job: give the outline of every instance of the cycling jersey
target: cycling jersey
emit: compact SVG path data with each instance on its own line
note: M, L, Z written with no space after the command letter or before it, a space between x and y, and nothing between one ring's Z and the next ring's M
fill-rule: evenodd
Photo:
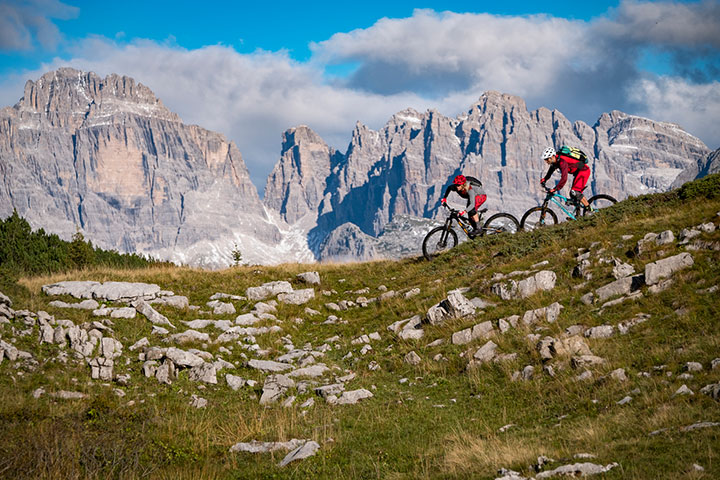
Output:
M571 189L577 191L582 192L586 185L590 175L590 168L583 162L564 155L558 154L558 161L550 166L548 171L543 180L543 183L548 180L557 169L560 169L561 177L554 189L558 191L563 188L567 181L567 178L569 173L574 175L573 183Z
M452 184L447 187L444 194L443 199L447 199L448 195L452 192L456 193L461 197L467 200L466 207L469 215L473 215L480 206L486 201L487 197L480 181L474 177L470 176L466 176L467 182L469 183L469 187L467 191L461 191L458 185ZM473 209L469 209L472 202L474 204Z

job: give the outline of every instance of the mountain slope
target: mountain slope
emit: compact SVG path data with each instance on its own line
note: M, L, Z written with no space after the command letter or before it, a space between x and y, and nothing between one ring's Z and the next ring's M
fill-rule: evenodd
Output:
M720 176L714 175L675 191L629 199L586 219L510 236L500 235L466 243L430 262L416 259L337 265L287 265L271 267L241 267L215 272L170 268L130 271L89 270L61 276L26 278L0 296L0 423L4 473L13 478L172 476L176 478L439 478L518 479L559 477L564 472L606 473L594 478L642 478L717 477L720 386L720 326L716 320L720 310ZM303 446L310 455L287 466L279 465L288 451ZM106 306L96 314L78 307L94 302Z

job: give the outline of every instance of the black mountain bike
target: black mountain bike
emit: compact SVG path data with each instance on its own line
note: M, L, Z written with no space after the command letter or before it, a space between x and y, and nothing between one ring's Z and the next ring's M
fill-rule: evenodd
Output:
M467 217L459 214L461 212L445 205L444 205L450 212L443 225L433 229L425 236L422 246L423 254L426 259L430 260L442 252L457 246L458 242L458 235L452 227L453 222L457 222L461 230L472 240L476 235L471 235L472 228ZM478 236L489 235L507 232L510 233L516 233L520 228L520 224L516 218L512 215L507 213L497 213L489 218L481 228ZM478 211L479 217L478 226L482 220L482 216L487 210L487 208Z
M551 191L546 187L546 196L541 206L534 207L525 212L520 223L521 229L526 230L532 230L543 225L552 225L558 223L558 215L547 205L552 202L563 211L568 220L574 220L581 216L585 216L590 215L596 211L618 202L614 197L604 194L599 194L592 197L588 200L589 207L585 207L578 202ZM573 209L572 213L563 203Z

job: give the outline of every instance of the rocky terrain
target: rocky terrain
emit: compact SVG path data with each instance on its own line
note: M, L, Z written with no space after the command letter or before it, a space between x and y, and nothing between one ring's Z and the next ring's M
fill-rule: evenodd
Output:
M285 131L278 160L267 180L264 198L260 199L237 146L221 134L185 124L146 87L127 76L111 75L103 79L94 74L63 68L28 83L18 104L0 110L0 173L0 216L8 217L14 209L33 226L68 239L78 231L99 247L146 254L184 264L216 268L233 264L233 251L241 252L244 263L265 264L298 261L396 258L419 251L420 243L411 245L439 215L437 203L449 181L460 172L481 178L487 191L489 212L508 211L518 217L542 197L538 181L545 168L538 155L548 145L572 144L580 147L591 156L590 191L610 194L620 199L635 195L662 191L717 170L717 151L710 157L710 149L679 126L616 112L602 114L593 127L581 122L572 123L560 112L543 108L529 112L521 97L486 91L464 114L452 119L432 110L423 113L408 109L397 113L377 132L357 122L345 154L328 145L307 125ZM401 223L408 227L401 236L395 228Z
M451 282L449 272L432 273L454 258L442 258L422 270L423 275L385 276L395 266L367 264L366 274L345 278L342 270L305 271L253 283L252 272L233 278L234 289L198 297L199 277L178 292L156 283L88 279L79 274L74 279L42 284L31 302L44 307L31 310L0 294L0 375L33 390L21 393L39 402L87 402L109 390L123 408L137 408L160 392L182 398L189 408L220 412L226 401L239 401L245 416L269 409L291 411L302 417L319 411L355 408L352 418L373 407L402 416L406 404L418 402L432 410L453 409L459 395L479 407L495 396L488 391L475 397L448 382L445 400L420 401L426 379L448 378L467 389L467 376L479 375L502 383L501 391L515 384L535 385L533 395L558 388L579 391L577 403L563 409L582 416L582 404L603 403L585 421L633 408L636 403L654 411L653 396L666 408L699 396L711 403L702 416L684 425L662 414L655 420L665 426L633 434L645 438L673 437L679 444L694 431L720 429L716 402L720 400L720 352L698 349L690 339L674 344L667 359L653 349L663 344L661 332L675 322L699 321L708 336L718 335L711 318L704 318L700 305L718 309L717 261L720 250L720 213L709 215L696 209L691 214L702 221L689 223L682 212L671 212L665 222L687 222L673 229L637 232L643 219L629 226L619 223L617 236L598 225L592 241L579 248L563 248L555 254L528 264L531 254L519 262L526 268L510 270L490 252L482 253L486 269L472 256L460 260L472 272ZM516 464L494 463L495 478L510 480L632 471L632 460L602 455L570 445L571 457L556 460L546 455L552 447L531 452L538 461L523 470ZM335 439L327 439L309 424L303 439L270 437L225 439L224 456L282 453L277 469L341 449L353 435L339 424L333 430ZM507 422L496 426L497 435L533 434L534 426L502 416ZM72 372L75 388L44 371L56 365ZM649 358L622 353L637 341L656 352ZM717 471L716 465L693 463L696 472ZM542 232L525 232L526 244ZM690 304L677 303L684 296L698 299ZM400 396L388 395L398 385L404 390Z

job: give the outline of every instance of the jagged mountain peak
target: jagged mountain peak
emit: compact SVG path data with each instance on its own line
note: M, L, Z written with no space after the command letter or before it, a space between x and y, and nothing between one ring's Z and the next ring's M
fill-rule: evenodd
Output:
M46 73L37 81L27 80L24 95L14 108L23 120L49 122L51 126L77 127L85 123L90 125L100 122L108 122L113 115L125 113L177 122L181 121L178 115L168 110L149 88L130 77L112 74L102 78L93 72L86 72L66 67Z
M468 114L472 114L475 110L484 113L500 109L501 110L512 108L516 108L527 112L526 102L521 97L514 95L491 90L483 93L478 100L469 109Z

